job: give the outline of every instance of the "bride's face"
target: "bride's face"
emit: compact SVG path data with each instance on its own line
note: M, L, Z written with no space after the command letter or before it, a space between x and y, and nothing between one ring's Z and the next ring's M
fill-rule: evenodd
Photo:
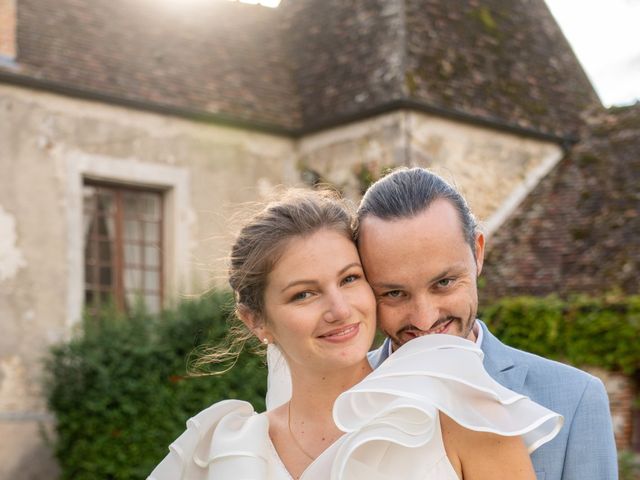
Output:
M353 242L339 232L323 229L309 236L297 238L290 241L268 277L264 300L266 320L264 330L269 339L278 345L287 359L292 371L299 367L305 370L329 371L357 364L363 361L372 343L375 332L375 299L371 289L365 278L357 250Z

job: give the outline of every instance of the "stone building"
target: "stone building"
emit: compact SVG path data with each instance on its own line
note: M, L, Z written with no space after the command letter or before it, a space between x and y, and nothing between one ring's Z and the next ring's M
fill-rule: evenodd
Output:
M580 141L530 193L493 237L485 271L486 286L483 292L487 298L525 294L544 295L555 293L563 296L578 292L596 295L617 290L626 294L640 294L640 250L637 243L640 238L640 102L632 106L615 108L589 116L589 121Z
M284 0L277 9L220 0L169 2L153 0L0 0L0 328L0 479L54 478L55 465L39 431L52 425L40 391L41 359L50 344L70 336L85 307L112 299L123 309L141 297L152 311L170 304L180 294L202 291L221 272L231 230L228 219L236 204L267 197L275 186L330 181L353 198L386 167L397 165L428 165L459 185L490 232L495 232L533 187L560 161L583 127L579 113L600 103L543 0Z
M632 106L615 108L591 114L579 142L538 184L492 237L483 273L485 285L482 294L485 301L505 296L555 294L566 297L572 294L581 293L597 296L617 292L629 295L640 293L640 108L640 102ZM610 396L618 447L640 449L640 415L637 404L637 380L613 373L595 372L604 379Z

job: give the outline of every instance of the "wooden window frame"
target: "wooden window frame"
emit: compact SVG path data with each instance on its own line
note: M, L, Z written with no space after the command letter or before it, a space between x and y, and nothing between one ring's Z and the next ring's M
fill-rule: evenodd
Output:
M144 298L149 294L158 297L158 310L161 310L164 303L165 278L164 243L165 214L164 209L164 192L159 189L107 182L100 182L84 179L82 188L89 187L97 189L94 201L98 199L99 192L104 191L109 192L113 199L113 214L101 215L95 211L97 206L93 204L90 214L91 221L96 218L103 217L105 222L112 218L114 233L103 237L99 232L86 231L84 238L84 261L85 271L93 270L92 278L85 278L84 287L85 307L90 311L100 307L103 303L102 295L112 295L115 307L120 311L125 311L133 305L127 305L127 289L125 283L125 273L128 268L134 268L140 273L141 289L132 291ZM139 224L140 237L135 240L127 239L125 233L125 221L133 221L126 216L124 202L125 195L150 194L157 197L159 209L157 218L151 220L138 215L133 220ZM134 245L139 247L140 257L138 263L125 262L125 245ZM158 289L147 289L145 284L147 272L157 272L158 278ZM148 247L158 248L157 267L147 264L146 251ZM106 263L102 263L100 248L100 243L111 245L111 259ZM145 238L147 224L156 224L157 241L149 242ZM110 268L110 284L107 288L102 282L100 268ZM83 211L87 210L83 201ZM90 295L94 300L89 303Z

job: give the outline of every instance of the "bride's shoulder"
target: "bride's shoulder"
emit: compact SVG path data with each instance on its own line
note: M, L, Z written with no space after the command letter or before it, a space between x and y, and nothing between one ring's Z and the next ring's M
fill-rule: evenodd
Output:
M188 478L193 479L207 478L211 473L210 468L214 460L224 460L216 463L216 468L224 468L224 464L234 463L240 457L264 458L268 442L268 420L266 414L257 414L249 402L237 400L225 400L214 404L198 413L186 422L186 429L169 447L169 453L150 475L148 479L155 480Z
M248 402L240 400L224 400L213 404L189 419L186 423L188 430L190 427L197 428L207 427L226 419L233 418L240 421L249 419L256 415L256 413L252 405Z

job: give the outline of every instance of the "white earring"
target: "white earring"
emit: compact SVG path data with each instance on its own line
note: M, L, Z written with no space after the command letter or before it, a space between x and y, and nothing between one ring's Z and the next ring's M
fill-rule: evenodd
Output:
M270 344L269 343L268 339L266 337L262 339L262 343L266 345Z

